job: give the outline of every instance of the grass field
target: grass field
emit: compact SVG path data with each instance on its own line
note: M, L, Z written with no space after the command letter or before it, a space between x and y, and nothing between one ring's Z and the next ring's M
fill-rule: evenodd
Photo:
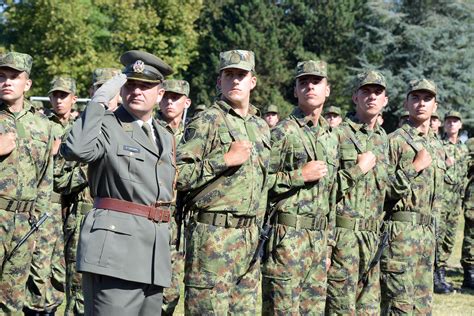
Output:
M453 294L445 295L434 295L434 303L433 316L466 316L470 315L474 316L474 291L468 291L461 288L463 277L463 271L460 264L462 237L463 237L464 218L462 216L458 230L455 248L449 262L449 267L447 272L449 281L453 283L456 290ZM184 310L183 301L181 299L175 314L176 315L184 315ZM64 306L60 307L58 315L62 315Z

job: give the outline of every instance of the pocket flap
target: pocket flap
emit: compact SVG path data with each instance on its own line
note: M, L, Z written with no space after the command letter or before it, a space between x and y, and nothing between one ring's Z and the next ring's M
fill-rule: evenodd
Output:
M393 260L386 260L382 261L381 261L380 265L381 271L386 272L399 273L403 273L406 271L407 267L408 264L405 262Z
M92 230L105 230L110 231L121 234L132 235L132 231L129 219L128 218L124 218L107 215L103 215L95 218L94 222L92 226Z

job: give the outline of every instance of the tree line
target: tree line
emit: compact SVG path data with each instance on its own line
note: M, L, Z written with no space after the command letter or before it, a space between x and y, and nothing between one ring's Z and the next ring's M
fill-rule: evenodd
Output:
M385 112L386 126L390 129L395 127L398 115L402 112L406 86L410 80L423 76L434 80L438 84L440 113L454 108L465 115L465 125L474 126L474 5L473 1L413 0L216 0L81 0L59 1L37 0L0 1L0 51L15 50L31 54L34 59L32 75L34 85L31 94L44 96L54 75L70 75L78 80L79 96L86 96L93 69L99 67L121 67L118 61L120 54L131 49L142 49L160 56L175 69L174 78L184 78L190 82L193 102L209 104L217 94L215 86L220 51L239 48L253 50L256 55L257 88L252 95L252 102L262 110L271 103L279 106L284 115L290 113L295 102L293 94L293 74L297 61L305 59L323 59L328 62L331 93L327 104L339 106L345 111L351 111L352 77L362 69L378 69L384 73L388 82L389 104Z

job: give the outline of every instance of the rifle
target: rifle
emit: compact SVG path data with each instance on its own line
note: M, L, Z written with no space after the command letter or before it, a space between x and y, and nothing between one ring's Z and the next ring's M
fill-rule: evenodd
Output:
M272 209L267 218L261 230L260 231L257 249L254 253L252 258L246 271L242 276L237 279L237 284L241 281L242 277L246 275L253 267L257 261L257 260L262 258L264 254L264 247L266 243L270 236L273 227L272 222L277 210L280 203L277 203Z
M370 262L368 268L362 275L359 279L358 281L358 285L364 287L367 282L370 271L379 263L384 249L388 246L389 235L388 230L388 229L383 232L382 236L381 241L378 246L377 250L374 256Z
M8 261L13 255L26 241L34 232L38 230L41 225L45 222L49 215L48 213L44 213L39 219L37 222L33 223L30 230L26 233L16 245L13 249L8 256L6 261Z

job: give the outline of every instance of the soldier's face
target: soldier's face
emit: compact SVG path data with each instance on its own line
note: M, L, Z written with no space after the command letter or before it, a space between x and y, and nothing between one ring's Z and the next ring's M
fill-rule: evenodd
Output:
M383 87L379 85L364 85L357 90L353 95L352 99L356 106L356 113L363 117L372 118L379 115L379 114L388 102L388 98Z
M63 91L53 91L49 96L53 109L56 115L60 117L64 117L68 116L71 112L73 104L75 104L77 99L78 98L74 95L70 93Z
M457 135L462 127L462 122L459 118L453 117L447 117L445 120L444 130L448 136L455 135Z
M430 123L430 125L431 129L437 133L441 125L441 121L437 118L436 117L432 117Z
M223 69L219 75L217 84L221 92L223 97L233 105L237 106L242 104L246 104L249 102L251 90L256 86L257 79L250 71L234 68Z
M330 87L328 83L326 78L312 75L298 77L296 81L296 85L294 90L294 94L298 101L299 106L304 110L311 111L318 108L322 108L323 104L330 93Z
M437 105L435 95L428 91L423 90L414 91L409 94L405 102L405 107L408 111L410 120L416 123L423 123L431 119L431 114L436 111Z
M148 119L151 115L153 108L156 103L161 101L165 91L160 87L158 83L153 83L145 82L134 80L127 80L121 90L121 96L123 101L123 105L131 112L136 116L141 119L143 118Z
M334 128L338 126L342 121L342 117L339 115L335 113L329 113L325 115L325 119L326 119L330 127Z
M165 118L167 120L171 121L182 117L184 110L191 105L191 100L184 95L172 92L165 92L165 93L162 99L159 103L160 108L161 112Z
M273 128L278 123L279 119L278 114L273 112L269 112L264 115L264 119L267 123L270 128Z
M0 99L4 101L8 104L12 104L19 100L19 99L23 98L24 93L30 89L32 82L28 77L28 75L24 72L20 72L10 68L6 67L0 67Z

